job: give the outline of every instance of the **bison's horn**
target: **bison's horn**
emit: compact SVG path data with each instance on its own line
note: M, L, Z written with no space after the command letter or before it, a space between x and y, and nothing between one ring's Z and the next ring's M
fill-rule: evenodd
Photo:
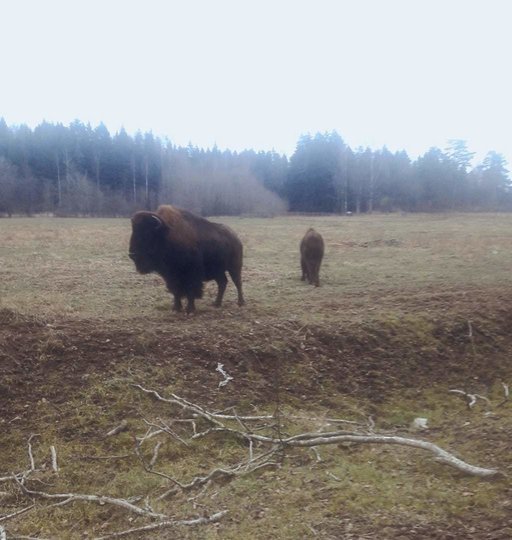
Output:
M161 219L155 215L150 216L158 223L158 227L157 228L163 225L163 223Z

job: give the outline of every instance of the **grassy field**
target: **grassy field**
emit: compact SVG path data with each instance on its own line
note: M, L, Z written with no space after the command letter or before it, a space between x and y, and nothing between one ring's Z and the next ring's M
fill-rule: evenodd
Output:
M512 215L498 214L390 215L339 217L219 218L239 234L246 250L243 277L247 306L238 308L233 283L229 283L222 309L212 307L216 287L209 283L193 317L174 313L161 277L137 275L127 255L130 226L129 219L0 219L0 477L28 469L27 441L32 433L35 462L47 469L31 474L26 485L36 491L146 498L154 510L181 519L229 511L217 524L159 530L154 538L259 539L334 538L511 538L512 487L507 477L489 482L460 474L419 451L396 447L346 444L319 448L320 462L311 450L289 451L278 469L266 469L226 482L213 483L205 489L157 500L169 487L169 481L145 471L134 452L134 437L145 434L146 422L176 418L176 410L150 399L131 385L140 384L167 396L173 392L214 411L235 407L239 414L282 412L282 431L291 433L331 429L327 417L374 423L376 432L415 436L434 442L472 463L512 473L512 404L503 402L503 383L512 383ZM12 535L46 538L95 538L152 522L108 505L76 502L59 507L37 497L29 511L2 522L2 518L30 504L13 481L0 482L0 523ZM248 446L230 437L209 436L186 445L164 434L151 440L143 450L149 462L156 440L162 442L156 469L185 483L218 467L230 467L248 457ZM318 289L300 281L298 245L307 227L314 226L323 236L327 247ZM476 392L489 399L468 410L464 400L447 391L453 387ZM412 433L410 422L419 416L428 418L429 430ZM49 447L57 448L60 471L50 471ZM220 388L219 361L234 379ZM104 435L123 420L129 428L115 436ZM291 421L286 415L310 418Z

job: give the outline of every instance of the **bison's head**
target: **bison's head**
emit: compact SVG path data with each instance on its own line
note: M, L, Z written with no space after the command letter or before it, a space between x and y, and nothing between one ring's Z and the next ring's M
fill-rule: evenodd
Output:
M132 218L132 234L130 239L129 252L129 257L134 261L137 271L142 274L146 274L158 270L164 244L164 240L167 227L161 219L155 213L141 211L136 213Z

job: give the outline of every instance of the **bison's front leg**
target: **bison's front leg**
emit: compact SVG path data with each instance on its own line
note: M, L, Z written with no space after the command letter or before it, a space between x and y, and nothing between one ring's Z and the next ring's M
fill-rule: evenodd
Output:
M218 288L217 296L215 301L213 305L216 307L220 307L222 303L223 297L224 294L226 289L227 283L227 279L224 273L223 274L218 276L215 280L217 282Z
M174 294L174 301L172 310L177 312L181 312L182 310L182 306L181 297L178 295Z
M193 296L187 296L187 306L186 310L187 314L193 314L195 311L195 300Z

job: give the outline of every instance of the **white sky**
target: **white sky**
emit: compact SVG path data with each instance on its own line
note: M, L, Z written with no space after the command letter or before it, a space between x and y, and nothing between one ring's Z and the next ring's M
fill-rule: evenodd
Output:
M480 158L490 149L504 154L512 170L512 0L141 0L0 0L0 113L9 125L25 123L33 127L43 120L67 123L77 118L94 126L103 121L113 133L123 125L129 133L150 130L180 145L192 144L234 149L274 150L291 155L301 133L336 129L352 148L368 145L376 149L386 144L391 151L405 149L413 158L433 146L445 147L448 138L462 138Z

